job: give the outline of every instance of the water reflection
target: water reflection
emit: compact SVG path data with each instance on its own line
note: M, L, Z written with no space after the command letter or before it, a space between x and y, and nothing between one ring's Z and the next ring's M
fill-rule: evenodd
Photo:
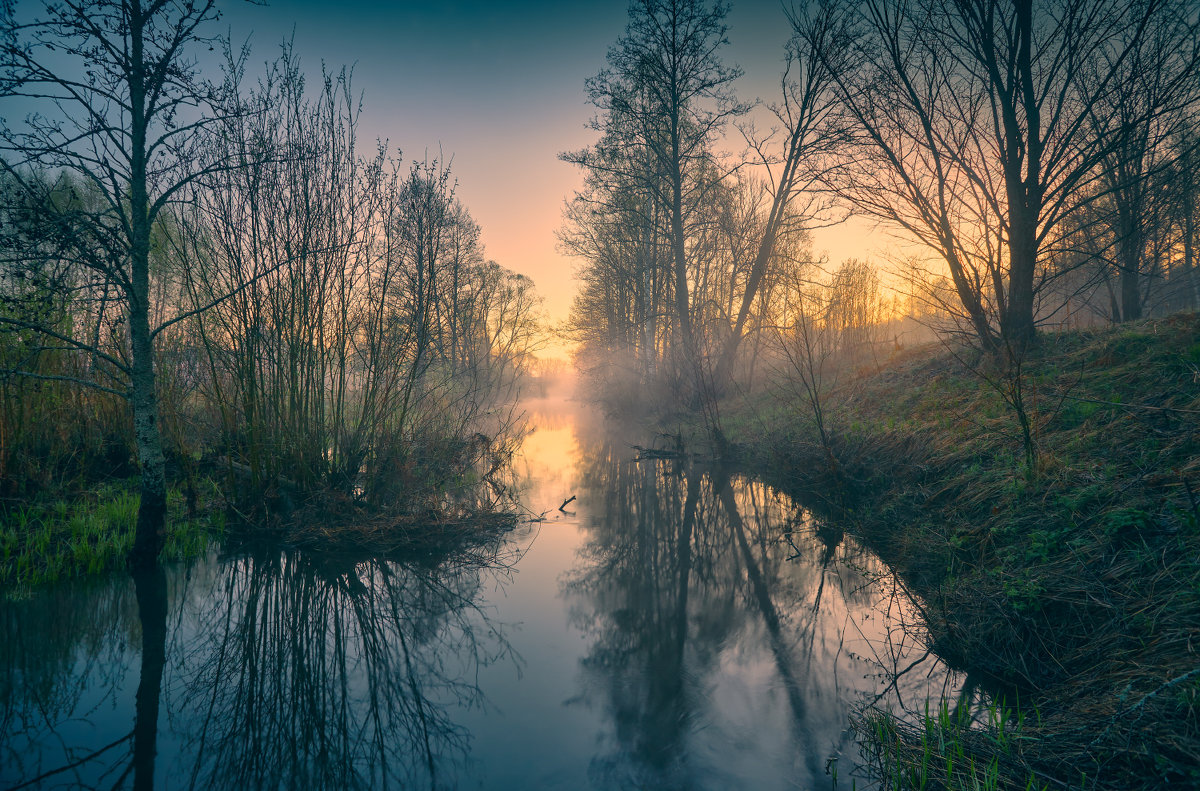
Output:
M479 705L482 693L472 681L475 668L507 656L509 649L500 632L476 602L480 578L475 568L446 566L433 570L373 560L338 568L299 557L239 563L219 581L223 590L206 598L221 604L196 615L203 621L221 624L212 637L216 644L184 658L185 696L202 704L205 715L188 737L200 759L194 764L193 785L228 788L421 786L438 787L440 778L466 757L470 736L447 715L450 706Z
M36 687L18 665L52 666L18 650L6 669L4 785L150 787L154 784L200 788L286 788L445 787L469 755L470 735L449 713L484 702L474 678L479 667L512 656L503 632L480 600L482 574L493 580L505 570L498 555L490 563L445 561L434 567L376 560L338 561L275 550L199 566L190 573L152 574L133 582L140 631L141 663L135 682L129 669L129 585L117 581L104 600L118 605L94 616L122 614L126 617L78 624L59 633L57 672L43 673ZM55 617L65 602L37 600L9 607L8 618L28 621L9 633L35 633L35 622ZM91 733L64 731L86 718ZM120 705L133 697L132 713ZM106 734L118 741L100 744Z
M941 693L948 677L915 645L911 610L881 563L835 528L814 523L806 513L763 485L718 470L674 461L635 461L624 442L584 443L578 478L586 484L580 499L588 512L589 538L578 566L563 582L576 624L587 631L591 646L583 662L589 703L604 708L613 723L613 739L592 763L593 781L604 787L692 788L830 786L833 761L852 765L859 755L847 726L852 709L870 696L885 705ZM881 685L881 676L922 659L926 667Z
M133 784L135 791L148 791L154 787L159 715L162 680L165 666L168 605L166 576L162 567L155 567L134 573L134 585L142 636L141 661L138 686L135 699L135 716L133 730L133 753L132 758Z
M140 640L136 601L127 578L120 583L57 587L42 594L37 600L0 606L5 638L0 644L0 786L9 787L44 775L56 785L86 787L81 767L101 760L116 775L92 773L93 777L109 785L132 768L133 713L130 699L116 694L125 684L130 666L139 660ZM48 755L39 746L54 745L55 756ZM111 710L120 709L120 713L110 721Z
M0 603L6 640L0 642L0 787L175 788L829 788L831 758L846 789L859 754L847 726L850 713L864 703L920 709L926 697L954 699L953 677L920 647L917 610L875 555L766 486L703 465L678 461L634 461L633 440L563 412L542 416L512 474L524 479L526 509L547 517L471 554L384 560L254 548L139 577L60 586L26 601ZM578 499L563 512L557 506L573 494Z

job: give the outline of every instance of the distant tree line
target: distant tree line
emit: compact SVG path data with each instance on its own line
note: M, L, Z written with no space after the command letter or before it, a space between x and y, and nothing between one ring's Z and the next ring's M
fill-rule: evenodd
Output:
M478 226L457 198L449 164L439 158L405 163L382 142L363 152L357 132L360 104L347 72L326 73L316 90L310 89L289 46L249 91L244 87L247 56L208 32L220 16L213 0L105 0L17 9L4 4L0 40L0 99L29 114L0 125L0 482L5 497L26 497L79 475L138 470L142 492L134 560L144 565L160 551L168 476L178 477L192 498L199 467L226 481L229 500L242 508L324 492L381 506L434 502L442 484L483 456L506 424L505 411L538 338L540 306L531 281L486 259ZM204 50L226 54L219 79L210 79L196 58Z

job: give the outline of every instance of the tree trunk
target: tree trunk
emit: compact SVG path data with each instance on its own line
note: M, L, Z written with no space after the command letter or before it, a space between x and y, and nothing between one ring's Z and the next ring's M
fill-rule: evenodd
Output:
M1189 199L1184 211L1183 246L1185 276L1188 280L1189 287L1188 294L1188 307L1194 309L1200 306L1200 280L1197 276L1194 251L1194 212L1193 201L1194 197L1189 190L1187 194Z
M984 349L991 351L996 348L996 340L983 306L980 295L973 287L967 277L965 270L954 249L948 234L944 234L942 252L944 259L947 263L955 289L972 328Z
M153 360L153 343L150 335L144 298L134 308L130 319L133 351L132 393L133 421L137 452L141 473L141 496L134 543L129 559L130 566L135 569L144 568L155 563L162 545L166 508L165 464L159 427Z
M157 747L157 725L159 713L162 676L165 664L166 623L168 606L166 581L163 569L153 566L133 573L142 635L142 653L139 685L136 693L133 754L134 791L148 791L153 788Z
M683 342L687 368L692 378L693 398L698 398L701 404L709 404L710 400L706 391L699 346L691 320L686 248L686 231L683 218L683 166L680 154L678 121L673 119L671 147L672 156L670 177L672 190L670 212L671 243L674 266L674 288L675 310Z
M1007 93L1010 98L1002 107L1007 145L1007 156L1004 173L1009 206L1009 262L1007 306L1002 308L1002 330L1011 352L1018 352L1034 340L1035 333L1033 285L1038 253L1037 229L1043 206L1042 159L1042 121L1035 82L1032 49L1034 33L1032 0L1019 0L1015 4L1016 26L1018 33L1015 67ZM1003 79L993 79L998 88L1004 84ZM1024 164L1016 152L1024 151Z
M132 356L131 395L136 448L141 472L141 497L134 543L129 559L130 568L144 569L156 562L162 543L166 506L165 467L158 421L155 381L153 340L149 326L149 267L151 224L147 179L147 128L143 38L146 21L140 3L136 0L130 4L131 58L134 65L130 70L131 136L132 140L130 184L130 259L132 292L129 296Z
M698 348L691 323L689 289L687 277L686 244L686 236L682 215L682 176L678 168L672 173L671 238L674 267L674 286L675 310L689 364L693 367L698 386L700 377Z
M725 388L732 375L733 363L744 332L746 322L755 296L765 273L767 265L774 251L778 228L790 194L785 195L785 188L790 192L790 186L782 185L777 188L770 215L747 281L734 325L721 353L714 376L715 387L720 391Z
M1033 288L1037 254L1036 229L1024 218L1019 222L1013 222L1010 243L1010 267L1008 288L1007 312L1003 328L1006 340L1017 347L1023 347L1033 341L1035 336L1034 297Z
M1130 321L1140 319L1142 315L1140 285L1140 235L1131 222L1126 222L1120 245L1120 258L1121 321Z

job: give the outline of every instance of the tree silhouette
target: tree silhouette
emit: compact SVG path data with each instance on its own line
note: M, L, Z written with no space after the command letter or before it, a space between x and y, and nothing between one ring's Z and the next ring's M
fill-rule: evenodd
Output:
M98 323L90 337L45 320L9 314L0 317L0 327L35 331L52 345L89 355L105 377L71 379L79 385L102 388L129 399L141 476L141 498L131 563L142 567L154 562L161 546L166 504L165 468L155 384L155 337L180 316L153 325L152 269L157 254L154 230L189 184L207 172L231 167L227 160L207 161L199 155L202 135L215 118L225 113L222 88L202 78L192 52L215 45L204 30L220 17L213 0L101 0L97 2L45 3L34 17L19 17L10 4L0 20L0 98L34 108L19 125L0 123L0 173L7 175L10 198L18 204L19 224L9 224L5 232L3 262L7 279L55 260L61 275L50 285L70 292L72 300L111 302L120 322Z

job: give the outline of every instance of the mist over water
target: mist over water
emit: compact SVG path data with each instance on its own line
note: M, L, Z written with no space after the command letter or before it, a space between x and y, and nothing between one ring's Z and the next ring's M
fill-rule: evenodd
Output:
M632 436L554 392L526 402L532 429L513 465L523 507L533 516L502 541L461 556L354 561L272 547L206 558L165 572L165 658L159 667L143 662L140 647L148 625L129 576L58 586L26 600L0 604L9 640L0 650L0 786L107 787L152 778L160 787L745 788L831 787L833 770L848 788L859 756L847 721L856 707L873 700L914 710L955 694L958 680L918 646L915 611L875 555L763 484L674 460L636 461ZM138 692L157 672L161 681L158 718L145 723L148 707ZM145 750L147 730L156 735L155 750Z

